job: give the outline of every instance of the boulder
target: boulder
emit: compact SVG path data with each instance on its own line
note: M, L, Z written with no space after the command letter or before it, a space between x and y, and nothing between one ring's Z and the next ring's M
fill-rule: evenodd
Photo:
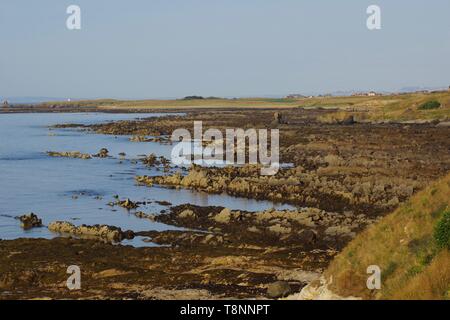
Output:
M440 127L450 127L450 121L446 121L442 122L440 122L435 126Z
M196 218L196 215L192 210L188 209L183 211L178 214L178 217L184 219L192 219Z
M122 207L128 209L135 209L140 206L136 203L127 198L128 199L126 199L122 201L118 201L117 204Z
M292 230L290 227L286 227L279 224L276 224L269 227L268 228L269 231L273 233L280 234L278 235L285 234L289 234L293 231Z
M351 125L355 124L356 121L355 120L353 115L349 115L347 116L339 122L342 124L345 125Z
M284 123L282 114L278 112L275 112L273 116L274 118L272 122L273 125L283 124Z
M21 221L21 227L26 230L37 227L42 227L42 221L38 216L33 213L29 213L31 214L19 216L19 220Z
M288 282L282 281L277 281L273 283L272 283L267 286L267 296L270 298L275 299L284 297L290 294L292 290Z
M151 221L155 221L156 220L156 216L153 214L147 214L143 212L140 211L135 213L135 216L142 219L146 219Z
M216 222L225 224L230 222L232 214L231 210L227 208L225 208L213 218Z
M152 166L159 165L160 163L158 160L156 155L152 153L152 154L149 155L142 159L142 163L148 166Z
M105 158L107 158L109 154L109 153L108 149L104 148L102 148L98 153L94 155L94 157Z
M298 238L299 242L306 244L310 244L315 242L317 237L317 233L312 230L308 229L302 229L298 234Z

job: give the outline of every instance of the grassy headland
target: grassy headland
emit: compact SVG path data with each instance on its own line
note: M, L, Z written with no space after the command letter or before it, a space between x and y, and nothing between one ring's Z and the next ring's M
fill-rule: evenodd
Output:
M129 110L154 109L160 110L181 109L209 109L221 108L225 109L244 108L330 108L355 115L357 119L368 121L405 121L421 119L426 120L450 120L450 91L436 91L438 92L424 93L394 94L378 96L354 96L332 97L318 97L295 99L277 99L255 98L226 99L218 98L192 99L166 100L118 100L110 99L88 100L65 102L58 101L43 103L42 107L57 105L72 107L94 107L104 110ZM424 104L431 101L436 101L440 103L440 107L435 109L425 109L420 107Z
M325 274L328 280L332 276L331 290L342 296L356 296L368 299L450 299L450 293L450 255L449 248L439 246L434 235L437 225L450 210L450 174L414 196L406 203L360 234L333 260ZM368 276L366 270L369 265L377 265L381 268L382 284L381 290L369 290L366 286L366 280ZM447 229L447 238L449 233Z

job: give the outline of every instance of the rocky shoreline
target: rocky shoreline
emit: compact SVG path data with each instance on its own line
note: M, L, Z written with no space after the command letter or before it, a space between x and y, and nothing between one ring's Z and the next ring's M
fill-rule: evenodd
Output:
M140 299L189 298L195 299L230 298L276 298L299 290L318 274L314 271L325 264L335 252L329 249L323 250L317 249L312 255L305 246L290 247L288 238L280 244L277 228L269 239L264 238L264 233L257 237L242 238L239 232L230 226L219 231L217 226L213 231L162 231L135 232L132 236L141 236L163 247L141 248L114 244L108 240L121 240L125 233L116 228L104 226L85 226L77 227L65 222L56 222L49 225L51 231L71 234L77 238L66 237L49 240L39 239L21 239L10 241L0 241L0 279L1 299L51 298ZM69 291L65 285L67 267L74 264L80 267L82 274L82 291ZM159 219L168 221L174 215L182 220L190 215L213 210L223 216L224 208L176 208L166 217ZM279 294L275 289L281 285L283 291ZM88 240L84 235L90 236L92 240ZM315 241L314 235L309 241Z
M94 298L124 298L132 296L139 298L163 298L161 292L181 298L185 289L190 291L191 298L278 298L297 291L316 277L326 266L329 261L355 234L356 228L361 228L372 222L358 217L343 217L311 208L294 211L283 211L269 210L262 212L250 212L230 210L222 207L201 207L188 205L170 207L169 213L152 216L155 221L184 228L185 231L150 231L132 232L109 226L76 226L67 222L51 222L48 227L50 231L67 236L50 240L21 239L10 241L0 241L0 253L11 252L15 254L2 254L0 260L1 269L0 288L9 295L0 295L0 298L42 298L46 297L55 298L69 297L90 298L93 290L99 294ZM84 286L90 289L75 294L60 284L65 278L63 261L71 261L82 268ZM142 236L145 240L161 246L153 248L134 248L129 246L117 245L121 240ZM124 276L135 272L149 274L136 281L136 277ZM38 259L41 264L37 271L29 259ZM101 285L95 281L97 273L105 275ZM13 294L23 289L27 292L26 296ZM56 270L60 276L59 281L54 280ZM117 291L119 281L123 287ZM51 271L42 272L51 266ZM152 270L151 274L147 271L141 268ZM145 296L151 291L153 296Z
M212 112L188 111L187 115L114 122L88 126L66 124L55 127L76 127L102 134L129 135L137 143L167 143L167 137L176 128L192 129L193 120L203 120L205 128L214 127L222 130L229 127L279 128L282 161L292 165L281 169L275 176L262 177L257 166L210 168L194 166L187 172L174 172L167 158L150 155L140 159L145 166L162 168L165 173L159 176L136 176L136 182L149 187L185 188L196 191L292 204L296 209L251 212L220 207L185 205L173 206L168 202L161 202L168 207L161 213L139 211L139 202L127 199L111 203L133 212L137 217L181 228L173 231L143 231L123 230L109 225L76 226L66 221L53 222L48 225L49 230L63 236L51 240L37 239L0 240L0 299L19 298L169 299L254 298L279 298L299 291L306 285L318 279L331 260L357 234L406 201L430 182L450 171L450 127L430 124L376 124L358 123L355 119L328 123L322 120L330 111L318 109L311 110L295 109L278 112L263 109L256 111L236 111L216 110ZM70 292L65 285L67 266L79 265L82 271L82 290ZM94 155L77 152L49 152L49 156L85 159L108 157L108 150L103 149ZM124 240L139 237L157 246L149 248L136 248L120 244ZM40 226L41 222L36 215L23 218L26 226Z

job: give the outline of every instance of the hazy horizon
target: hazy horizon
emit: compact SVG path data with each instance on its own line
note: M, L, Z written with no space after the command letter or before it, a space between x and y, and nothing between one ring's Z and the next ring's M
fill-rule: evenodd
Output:
M229 1L222 0L150 1L137 0L132 3L117 1L66 1L44 0L32 4L22 0L5 0L0 3L0 97L47 97L81 99L109 98L124 99L168 99L194 95L228 97L273 97L296 93L307 95L325 93L375 90L387 92L397 92L407 87L428 88L447 88L450 84L450 21L447 16L450 9L450 1L399 0L394 3L386 0L373 1L349 0L338 3L334 1L269 0ZM369 31L366 26L366 8L374 3L381 7L382 30ZM81 7L81 30L67 30L66 25L66 9L71 3Z

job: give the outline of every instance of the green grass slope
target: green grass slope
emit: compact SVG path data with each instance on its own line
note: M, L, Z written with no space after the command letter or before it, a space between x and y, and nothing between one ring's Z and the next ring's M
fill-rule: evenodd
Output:
M449 223L450 219L450 173L448 175L412 197L409 201L360 234L334 259L325 273L326 279L333 279L330 288L333 292L342 296L356 296L366 299L450 299L450 253L448 248L450 231ZM371 265L378 265L381 270L381 290L369 290L365 284L369 275L366 268Z

